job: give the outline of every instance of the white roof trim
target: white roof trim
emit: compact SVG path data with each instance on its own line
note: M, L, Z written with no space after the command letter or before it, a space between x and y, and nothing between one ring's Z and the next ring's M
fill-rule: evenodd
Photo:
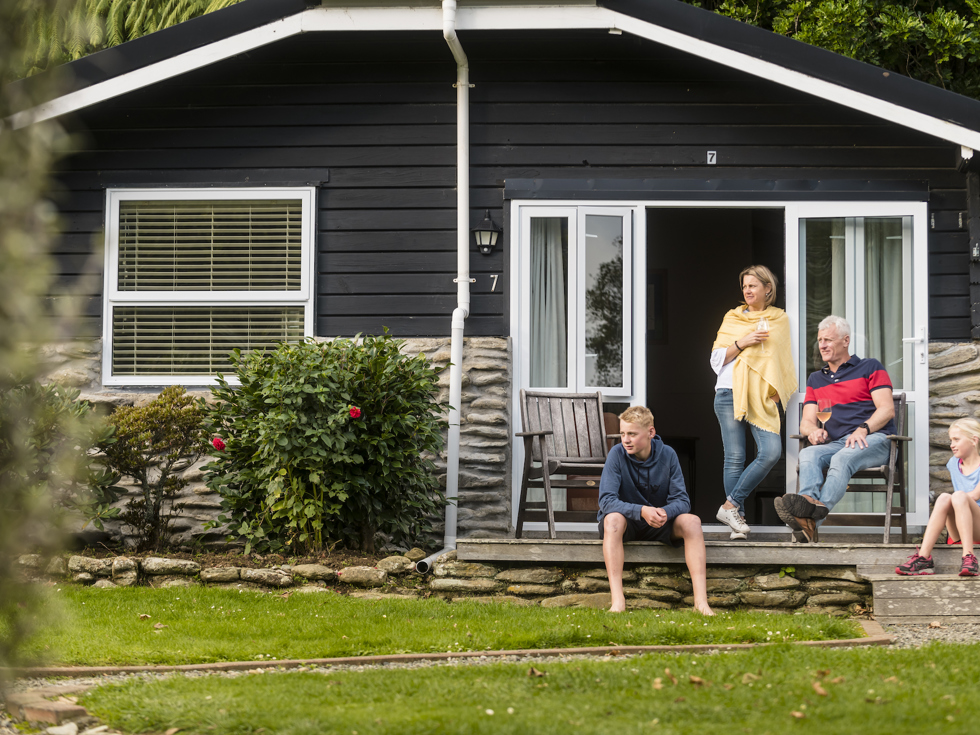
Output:
M604 8L577 5L559 6L507 6L463 7L457 9L457 29L462 30L525 30L615 28L647 39L866 113L971 149L980 149L980 132L943 120L735 51L728 49ZM299 33L318 31L395 31L403 30L442 32L442 9L437 7L318 7L162 61L58 98L11 117L14 127L60 116L228 58Z

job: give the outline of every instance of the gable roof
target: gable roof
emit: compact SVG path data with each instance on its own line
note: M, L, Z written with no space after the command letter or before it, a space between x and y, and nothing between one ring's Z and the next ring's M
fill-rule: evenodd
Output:
M960 145L965 160L980 146L980 102L675 0L596 0L553 2L533 0L522 6L507 0L462 0L456 14L458 30L487 30L614 29L641 37ZM442 9L438 0L399 6L380 0L371 5L343 6L330 0L248 0L65 65L73 76L72 88L60 96L14 116L16 126L63 115L298 34L328 31L442 31Z

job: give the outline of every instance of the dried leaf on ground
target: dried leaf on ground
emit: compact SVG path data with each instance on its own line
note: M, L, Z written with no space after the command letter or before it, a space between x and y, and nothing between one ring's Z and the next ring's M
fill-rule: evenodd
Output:
M547 675L547 673L539 670L532 666L528 669L527 676L532 677L542 677Z
M658 677L653 680L652 686L654 690L659 690L663 688L662 678Z
M820 696L828 696L828 693L822 686L819 682L814 681L812 684L812 687L816 693Z
M791 711L791 716L798 719L802 719L805 718L805 714L803 712L799 711Z
M151 615L147 614L139 614L139 616L138 616L140 620L145 620L151 618Z
M165 624L159 623L155 623L153 627L158 630L160 629L169 628L170 626Z

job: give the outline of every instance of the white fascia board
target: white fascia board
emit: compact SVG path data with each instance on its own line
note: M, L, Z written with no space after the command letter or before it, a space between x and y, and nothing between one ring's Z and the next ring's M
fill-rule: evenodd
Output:
M611 13L616 16L614 26L624 31L783 85L878 117L891 122L976 150L980 141L980 132L923 114L909 109L745 54L721 47L618 13Z
M457 9L457 29L462 30L529 30L614 28L866 113L971 149L980 149L980 132L909 109L802 73L604 8L571 4L564 6L464 6ZM321 31L442 31L442 11L440 7L325 7L321 6L154 64L54 100L14 116L12 121L16 127L59 116L210 64L299 33Z
M10 117L13 128L18 128L60 116L198 69L248 51L303 32L302 17L300 13L178 55L65 95Z

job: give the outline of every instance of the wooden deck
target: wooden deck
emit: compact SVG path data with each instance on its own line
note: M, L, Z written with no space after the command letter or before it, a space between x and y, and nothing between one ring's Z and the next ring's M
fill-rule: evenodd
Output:
M891 571L914 551L914 545L870 543L833 543L801 544L786 542L737 542L708 540L706 544L708 565L826 565L864 567L870 572ZM526 562L555 565L570 564L603 564L602 541L598 539L462 539L457 542L457 556L462 561L485 562ZM683 549L656 543L630 542L625 545L626 562L637 564L684 563ZM960 552L950 549L937 549L938 558L944 558L944 552L949 552L949 565L953 565Z
M873 583L875 619L882 623L927 623L938 621L943 624L980 623L980 578L957 577L961 552L959 547L940 547L933 550L937 575L903 577L895 574L895 568L915 550L914 544L848 543L799 544L783 542L750 542L706 541L707 562L709 566L837 566L854 568L857 576ZM464 539L457 542L457 558L467 562L602 566L602 541L596 539ZM625 545L626 564L684 563L683 549L654 543L632 542Z

